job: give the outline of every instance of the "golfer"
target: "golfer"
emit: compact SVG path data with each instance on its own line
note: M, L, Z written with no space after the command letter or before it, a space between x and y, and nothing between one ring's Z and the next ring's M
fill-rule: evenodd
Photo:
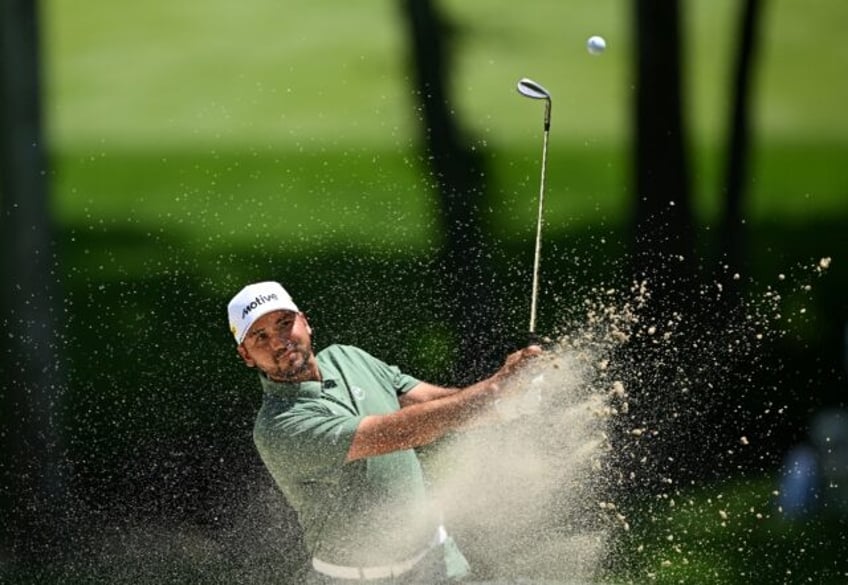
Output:
M416 379L352 346L334 345L313 354L310 324L286 291L278 282L260 282L245 287L228 304L228 316L239 354L247 366L258 368L264 399L255 424L254 441L263 462L298 516L311 560L308 584L340 584L357 582L428 585L457 582L469 573L469 566L425 496L425 481L414 448L426 445L488 412L496 400L509 392L510 378L541 350L535 345L511 354L496 374L467 388L442 388Z

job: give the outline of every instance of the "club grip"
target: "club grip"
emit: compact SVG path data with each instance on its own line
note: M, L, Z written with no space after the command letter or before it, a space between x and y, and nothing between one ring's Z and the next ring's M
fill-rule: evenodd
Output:
M536 345L544 347L545 345L545 340L542 336L535 332L529 332L527 338L527 345Z

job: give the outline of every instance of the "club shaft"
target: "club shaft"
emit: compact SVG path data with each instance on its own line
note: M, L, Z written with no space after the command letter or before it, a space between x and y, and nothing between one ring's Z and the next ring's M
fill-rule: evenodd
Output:
M538 201L537 226L536 232L532 282L531 303L529 329L530 335L535 334L539 280L539 273L541 253L541 239L543 223L543 213L548 140L549 130L549 114L546 114L546 120L543 138L540 186Z

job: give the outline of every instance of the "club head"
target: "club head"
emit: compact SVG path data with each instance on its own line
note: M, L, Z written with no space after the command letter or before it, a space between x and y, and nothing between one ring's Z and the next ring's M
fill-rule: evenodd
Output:
M544 130L547 133L550 127L551 103L551 95L543 86L528 78L522 78L517 85L518 92L524 96L532 99L545 100Z
M527 97L534 99L539 99L550 100L552 95L541 85L528 78L522 78L517 85L518 92Z

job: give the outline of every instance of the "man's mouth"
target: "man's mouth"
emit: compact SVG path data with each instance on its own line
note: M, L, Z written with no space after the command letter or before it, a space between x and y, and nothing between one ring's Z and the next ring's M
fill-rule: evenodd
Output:
M276 358L276 362L291 362L295 356L299 354L295 346L291 346L277 353Z

